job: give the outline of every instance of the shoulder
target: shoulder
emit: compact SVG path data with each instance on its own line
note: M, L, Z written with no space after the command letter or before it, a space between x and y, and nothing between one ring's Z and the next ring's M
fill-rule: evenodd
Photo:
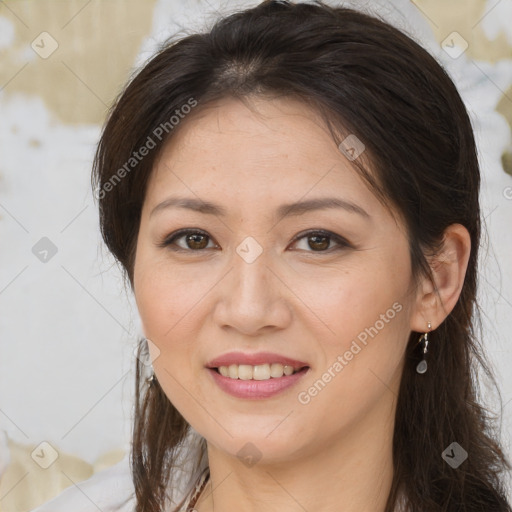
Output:
M109 468L94 474L91 478L73 485L68 488L55 498L31 511L32 512L70 512L96 512L100 509L104 512L133 512L135 504L135 498L129 463L128 453L120 462Z

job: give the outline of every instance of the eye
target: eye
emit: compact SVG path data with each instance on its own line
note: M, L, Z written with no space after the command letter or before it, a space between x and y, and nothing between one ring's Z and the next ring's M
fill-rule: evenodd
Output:
M176 240L184 239L185 246L181 245L182 246L173 247L172 250L181 251L198 252L201 250L206 248L209 242L207 242L210 238L208 234L200 230L182 229L172 234L160 243L158 247L167 247L175 244Z
M170 247L173 251L199 252L204 249L208 248L208 241L212 239L206 232L194 229L182 229L173 233L157 245L160 247L168 247L174 245L174 247ZM292 245L305 238L307 246L313 250L308 252L329 252L346 248L351 246L344 238L331 232L323 230L309 230L311 231L301 233L294 238ZM338 244L338 248L334 247L329 247L333 241ZM182 238L184 245L180 245L175 243Z
M330 252L344 248L351 247L351 245L342 237L331 232L322 230L317 230L315 231L310 231L300 234L294 239L294 243L303 239L306 240L307 247L315 249L312 251L305 251L310 252ZM332 239L337 243L339 247L329 248Z

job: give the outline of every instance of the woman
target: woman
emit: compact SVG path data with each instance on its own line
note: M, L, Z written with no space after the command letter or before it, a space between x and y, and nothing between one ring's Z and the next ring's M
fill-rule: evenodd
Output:
M477 260L480 237L479 170L471 122L454 84L432 56L404 33L376 18L346 8L270 1L219 20L209 33L190 35L165 47L132 79L113 107L98 146L93 175L104 240L125 271L136 300L146 338L140 342L136 375L136 400L131 461L134 495L107 510L134 510L138 512L255 510L274 511L511 511L501 473L512 468L492 432L487 412L478 402L475 372L479 364L492 377L479 346L475 312ZM146 356L151 358L154 373L147 374Z

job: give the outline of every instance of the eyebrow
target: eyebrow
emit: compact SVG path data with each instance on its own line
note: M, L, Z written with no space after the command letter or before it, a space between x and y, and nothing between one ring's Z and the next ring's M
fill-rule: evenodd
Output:
M288 216L298 216L311 211L338 208L343 209L351 213L358 214L367 219L372 217L360 206L347 200L335 197L325 197L306 200L293 203L284 204L278 207L275 214L278 220ZM227 217L227 210L221 205L206 201L194 198L181 197L171 196L154 207L150 214L150 217L160 211L173 207L192 210L204 214L222 217Z

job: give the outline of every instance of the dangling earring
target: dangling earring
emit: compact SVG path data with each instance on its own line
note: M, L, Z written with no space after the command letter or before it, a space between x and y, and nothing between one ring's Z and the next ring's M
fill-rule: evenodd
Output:
M144 349L144 353L146 357L143 363L146 367L150 366L151 370L151 374L150 376L146 378L146 382L149 386L150 388L156 381L156 377L152 364L149 347L149 343L152 343L154 345L152 341L147 338L145 338L145 340L146 344Z
M146 380L147 383L149 387L156 383L156 379L155 370L153 369L153 365L151 365L151 374Z
M428 331L420 336L418 343L423 342L423 357L421 361L417 364L416 369L417 373L422 374L426 372L428 367L426 359L426 355L428 350L428 335L431 330L431 324L432 323L428 322Z

